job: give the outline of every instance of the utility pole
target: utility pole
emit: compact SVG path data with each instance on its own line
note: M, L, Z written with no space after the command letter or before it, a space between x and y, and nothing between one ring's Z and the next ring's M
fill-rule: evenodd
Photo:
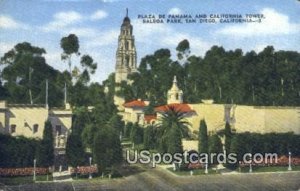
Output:
M252 98L253 104L255 101L255 96L254 89L254 85L252 85Z
M30 66L29 69L29 91L30 103L32 106L33 102L32 98L31 85L32 87L31 82L31 75L33 71L33 70Z
M48 79L46 79L46 106L45 104L47 110L49 108L48 105Z
M67 101L67 87L65 82L64 91L64 105L66 105Z
M222 90L221 86L218 86L219 90L219 95L221 101L222 98Z
M281 95L283 98L284 94L284 89L283 88L284 80L285 79L281 78Z

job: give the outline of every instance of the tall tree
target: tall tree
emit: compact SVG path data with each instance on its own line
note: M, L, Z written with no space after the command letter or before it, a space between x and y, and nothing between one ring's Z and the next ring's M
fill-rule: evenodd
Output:
M144 134L143 139L144 137L143 143L144 145L144 149L154 149L156 146L156 140L157 142L156 135L156 127L153 126L155 125L148 125L144 130Z
M72 132L69 136L67 140L66 151L66 155L67 161L70 166L75 167L84 165L85 159L85 149L83 144L81 140L81 136L77 133L76 132Z
M23 42L15 45L13 49L4 54L4 55L1 59L0 65L2 65L3 69L1 73L2 80L0 81L5 81L4 87L8 95L7 98L8 101L14 103L36 103L38 104L45 103L45 80L48 79L49 83L49 89L52 91L49 91L49 106L61 106L63 102L63 94L62 89L64 82L60 82L61 73L50 66L46 62L44 55L46 53L45 49L38 47L34 46L27 42Z
M39 144L39 148L37 160L39 166L48 167L52 166L54 163L54 140L53 135L51 122L48 119L45 123L44 127L43 138L40 145Z
M107 126L103 126L105 127L100 128L95 137L94 142L94 147L93 152L94 158L100 172L104 172L109 168L121 163L122 161L122 152L120 140L117 132L113 127Z
M177 123L173 123L170 131L167 138L167 152L172 154L179 153L183 153L182 139L182 135L178 125L175 124Z
M61 55L61 59L63 60L67 60L68 62L69 68L69 72L72 73L72 65L71 58L73 54L77 55L81 54L79 52L79 42L78 37L74 34L70 34L67 36L62 38L60 42L60 45L63 50L63 54Z
M203 118L200 122L199 133L198 138L199 140L198 145L198 149L199 153L208 153L208 142L207 127L206 123L204 119Z
M66 155L68 164L74 167L76 167L80 165L83 165L85 160L85 146L83 141L82 140L82 134L83 130L86 126L86 125L90 123L90 114L87 109L87 108L83 107L79 107L74 111L74 115L72 121L72 131L67 140L66 151Z
M123 129L125 124L124 125L124 121L122 121L122 117L121 116L117 114L113 114L111 118L109 119L108 124L112 127L116 129L118 133L122 132Z
M176 48L177 54L178 59L180 60L184 59L184 61L186 61L190 53L190 45L188 40L186 39L185 39L181 41Z
M170 106L167 106L167 110L163 113L162 112L162 116L160 120L159 128L159 132L158 132L160 139L160 150L165 153L168 149L168 137L172 131L173 127L177 128L182 138L188 137L189 136L188 132L189 132L188 126L189 124L185 119L185 114L179 110L174 107ZM180 140L181 143L181 138Z
M215 153L218 154L223 153L223 146L219 137L217 134L213 134L213 135L209 137L209 154ZM217 162L214 158L213 162L215 163Z
M143 133L144 129L141 127L140 127L138 123L135 123L132 127L131 131L130 136L131 141L136 144L140 144L143 143L143 139L144 131Z

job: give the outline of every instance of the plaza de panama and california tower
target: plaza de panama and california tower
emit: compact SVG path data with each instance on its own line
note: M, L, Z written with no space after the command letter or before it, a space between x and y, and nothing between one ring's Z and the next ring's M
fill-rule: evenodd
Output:
M118 38L118 47L116 53L116 62L115 75L116 91L118 91L120 83L123 81L127 83L128 83L128 78L127 80L128 75L132 73L137 72L137 60L135 44L133 33L133 27L130 22L130 20L128 16L128 9L126 9L126 16L123 20L120 31L120 34ZM124 103L124 99L118 96L115 96L114 99L115 105L117 105L119 109L122 109L122 104Z

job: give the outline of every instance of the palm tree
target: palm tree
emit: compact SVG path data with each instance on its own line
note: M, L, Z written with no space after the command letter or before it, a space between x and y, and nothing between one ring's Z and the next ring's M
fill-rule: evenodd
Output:
M160 138L159 141L160 149L163 153L169 150L168 146L169 148L171 142L176 143L176 142L181 144L181 139L189 136L188 132L189 132L188 126L191 124L186 121L185 120L185 113L178 109L177 109L173 106L165 106L167 107L165 112L163 114L162 112L162 117L158 120L160 121L158 134ZM178 140L167 140L171 138L174 139L174 133L177 137L178 134Z

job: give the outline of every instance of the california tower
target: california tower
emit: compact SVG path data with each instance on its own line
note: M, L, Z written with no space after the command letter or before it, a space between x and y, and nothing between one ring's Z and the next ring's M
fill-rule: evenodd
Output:
M123 20L123 22L121 26L120 34L118 40L118 48L116 54L116 61L115 82L117 83L121 83L122 81L126 81L127 83L127 78L128 74L135 72L137 67L136 60L136 50L134 40L133 32L133 28L130 22L130 20L128 16L128 8L126 11L126 16Z
M129 83L128 79L128 75L137 71L136 51L134 38L133 33L133 28L130 22L130 20L128 16L128 9L126 9L126 16L123 20L120 31L120 34L118 38L118 47L116 53L116 62L115 75L116 91L120 90L119 89L119 86L122 81ZM117 105L120 111L121 110L123 109L122 104L124 103L124 99L118 96L115 96L114 99L115 105Z

